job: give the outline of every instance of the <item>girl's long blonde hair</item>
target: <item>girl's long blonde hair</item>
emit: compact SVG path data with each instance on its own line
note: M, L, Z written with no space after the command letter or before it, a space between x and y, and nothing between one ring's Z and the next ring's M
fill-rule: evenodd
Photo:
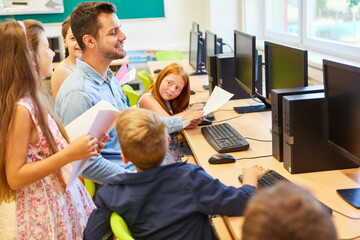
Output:
M28 20L24 21L26 28L26 33L20 24L13 20L6 22L0 23L0 117L0 202L14 200L16 196L16 191L10 188L7 181L5 169L5 161L6 141L16 102L21 98L26 96L30 98L34 104L36 117L38 119L40 127L44 135L51 154L58 152L58 147L48 126L47 115L49 112L55 118L52 108L48 103L48 98L44 96L39 70L37 50L39 42L39 34L45 31L40 22L33 20ZM58 127L68 142L68 139L66 132L62 125L56 120ZM64 182L59 170L57 174L62 182Z
M181 76L184 82L184 86L181 92L178 97L170 101L170 104L174 115L175 114L180 113L188 107L190 98L190 87L189 78L187 74L184 70L182 66L177 63L172 63L162 70L157 76L155 84L150 88L143 93L150 92L154 98L162 107L169 115L172 115L168 109L165 102L162 98L160 94L159 90L161 83L166 76L172 74Z

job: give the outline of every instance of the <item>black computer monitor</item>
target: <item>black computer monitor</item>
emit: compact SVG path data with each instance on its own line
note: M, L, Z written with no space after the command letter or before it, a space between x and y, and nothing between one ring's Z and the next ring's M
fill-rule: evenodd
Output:
M300 49L283 45L265 41L265 71L266 101L271 104L271 89L277 89L303 87L308 86L308 67L307 50Z
M204 58L207 71L208 69L209 71L208 57L212 55L215 55L223 53L222 48L222 39L220 38L218 39L216 34L208 30L205 30L205 49L204 54L205 52L205 58Z
M325 92L325 101L326 137L329 145L342 155L360 166L360 96L359 92L360 86L360 68L326 60L324 60L323 63L324 88ZM355 188L353 189L343 189L337 190L340 195L353 206L360 207L360 188Z
M203 53L203 42L201 37L199 33L191 29L190 34L190 41L189 58L189 62L191 66L195 69L195 73L190 73L190 75L205 74L207 73L204 70L204 64L202 55Z
M258 67L262 67L258 63L258 59L256 45L256 36L248 34L235 30L234 31L234 67L235 65L234 74L234 78L235 82L247 92L250 96L259 98L265 104L246 107L234 107L234 110L239 113L255 112L262 111L270 110L270 104L267 103L264 96L262 96L260 89L256 89L257 73ZM260 78L259 81L263 81Z

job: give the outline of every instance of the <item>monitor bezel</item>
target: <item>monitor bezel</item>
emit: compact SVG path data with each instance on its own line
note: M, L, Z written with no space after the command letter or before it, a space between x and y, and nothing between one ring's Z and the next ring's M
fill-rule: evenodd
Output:
M329 66L331 67L335 67L343 70L355 72L359 74L360 77L360 68L353 66L347 65L340 63L331 61L324 59L323 62L323 78L324 82L325 104L324 110L325 118L325 139L329 146L341 155L350 160L356 164L360 166L360 156L357 156L337 144L331 140L330 139L330 132L329 113L330 115L329 106L329 93L328 78L327 71Z
M200 63L199 59L200 51L200 36L199 32L197 32L193 30L191 30L190 33L190 38L189 55L189 62L190 66L192 66L195 70L195 72L198 72L200 69ZM193 65L191 60L192 54L191 48L192 44L192 34L196 34L197 36L197 41L196 46L197 44L196 62L196 66Z
M274 47L282 48L287 51L290 52L301 55L303 59L302 63L302 67L304 75L302 81L303 79L303 86L300 87L304 87L308 86L308 54L307 50L294 47L282 44L266 41L264 41L265 66L265 97L267 102L271 104L271 97L270 99L272 87L271 86L271 81L269 75L269 71L270 65L272 61L270 61L269 48Z
M252 49L251 48L252 60L252 68L251 72L252 72L251 86L250 88L244 84L241 80L237 79L237 76L235 76L235 70L234 73L234 81L242 88L248 93L252 96L257 96L255 88L256 82L256 60L257 62L256 55L256 36L252 35L236 30L234 30L234 66L236 69L236 62L235 62L237 50L237 46L236 42L237 38L237 34L251 41Z

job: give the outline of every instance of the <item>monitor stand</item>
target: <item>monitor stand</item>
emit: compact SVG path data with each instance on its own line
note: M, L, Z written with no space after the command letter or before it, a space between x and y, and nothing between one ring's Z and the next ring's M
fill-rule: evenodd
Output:
M208 73L204 71L197 71L199 72L194 72L189 74L189 76L203 75L206 75Z
M360 188L352 188L350 189L338 189L336 190L339 195L346 201L351 205L358 209L360 209Z
M265 97L264 97L260 94L257 92L255 92L256 96L259 100L265 104L261 105L257 105L249 106L239 107L235 107L233 108L236 112L240 114L247 113L257 112L270 111L271 109L271 105L268 103L266 101Z

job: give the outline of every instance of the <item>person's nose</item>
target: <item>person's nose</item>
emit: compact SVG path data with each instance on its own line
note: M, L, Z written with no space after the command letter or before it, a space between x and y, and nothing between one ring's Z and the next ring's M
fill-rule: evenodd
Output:
M125 40L126 40L126 36L120 29L119 33L120 33L119 35L119 39L121 42Z

